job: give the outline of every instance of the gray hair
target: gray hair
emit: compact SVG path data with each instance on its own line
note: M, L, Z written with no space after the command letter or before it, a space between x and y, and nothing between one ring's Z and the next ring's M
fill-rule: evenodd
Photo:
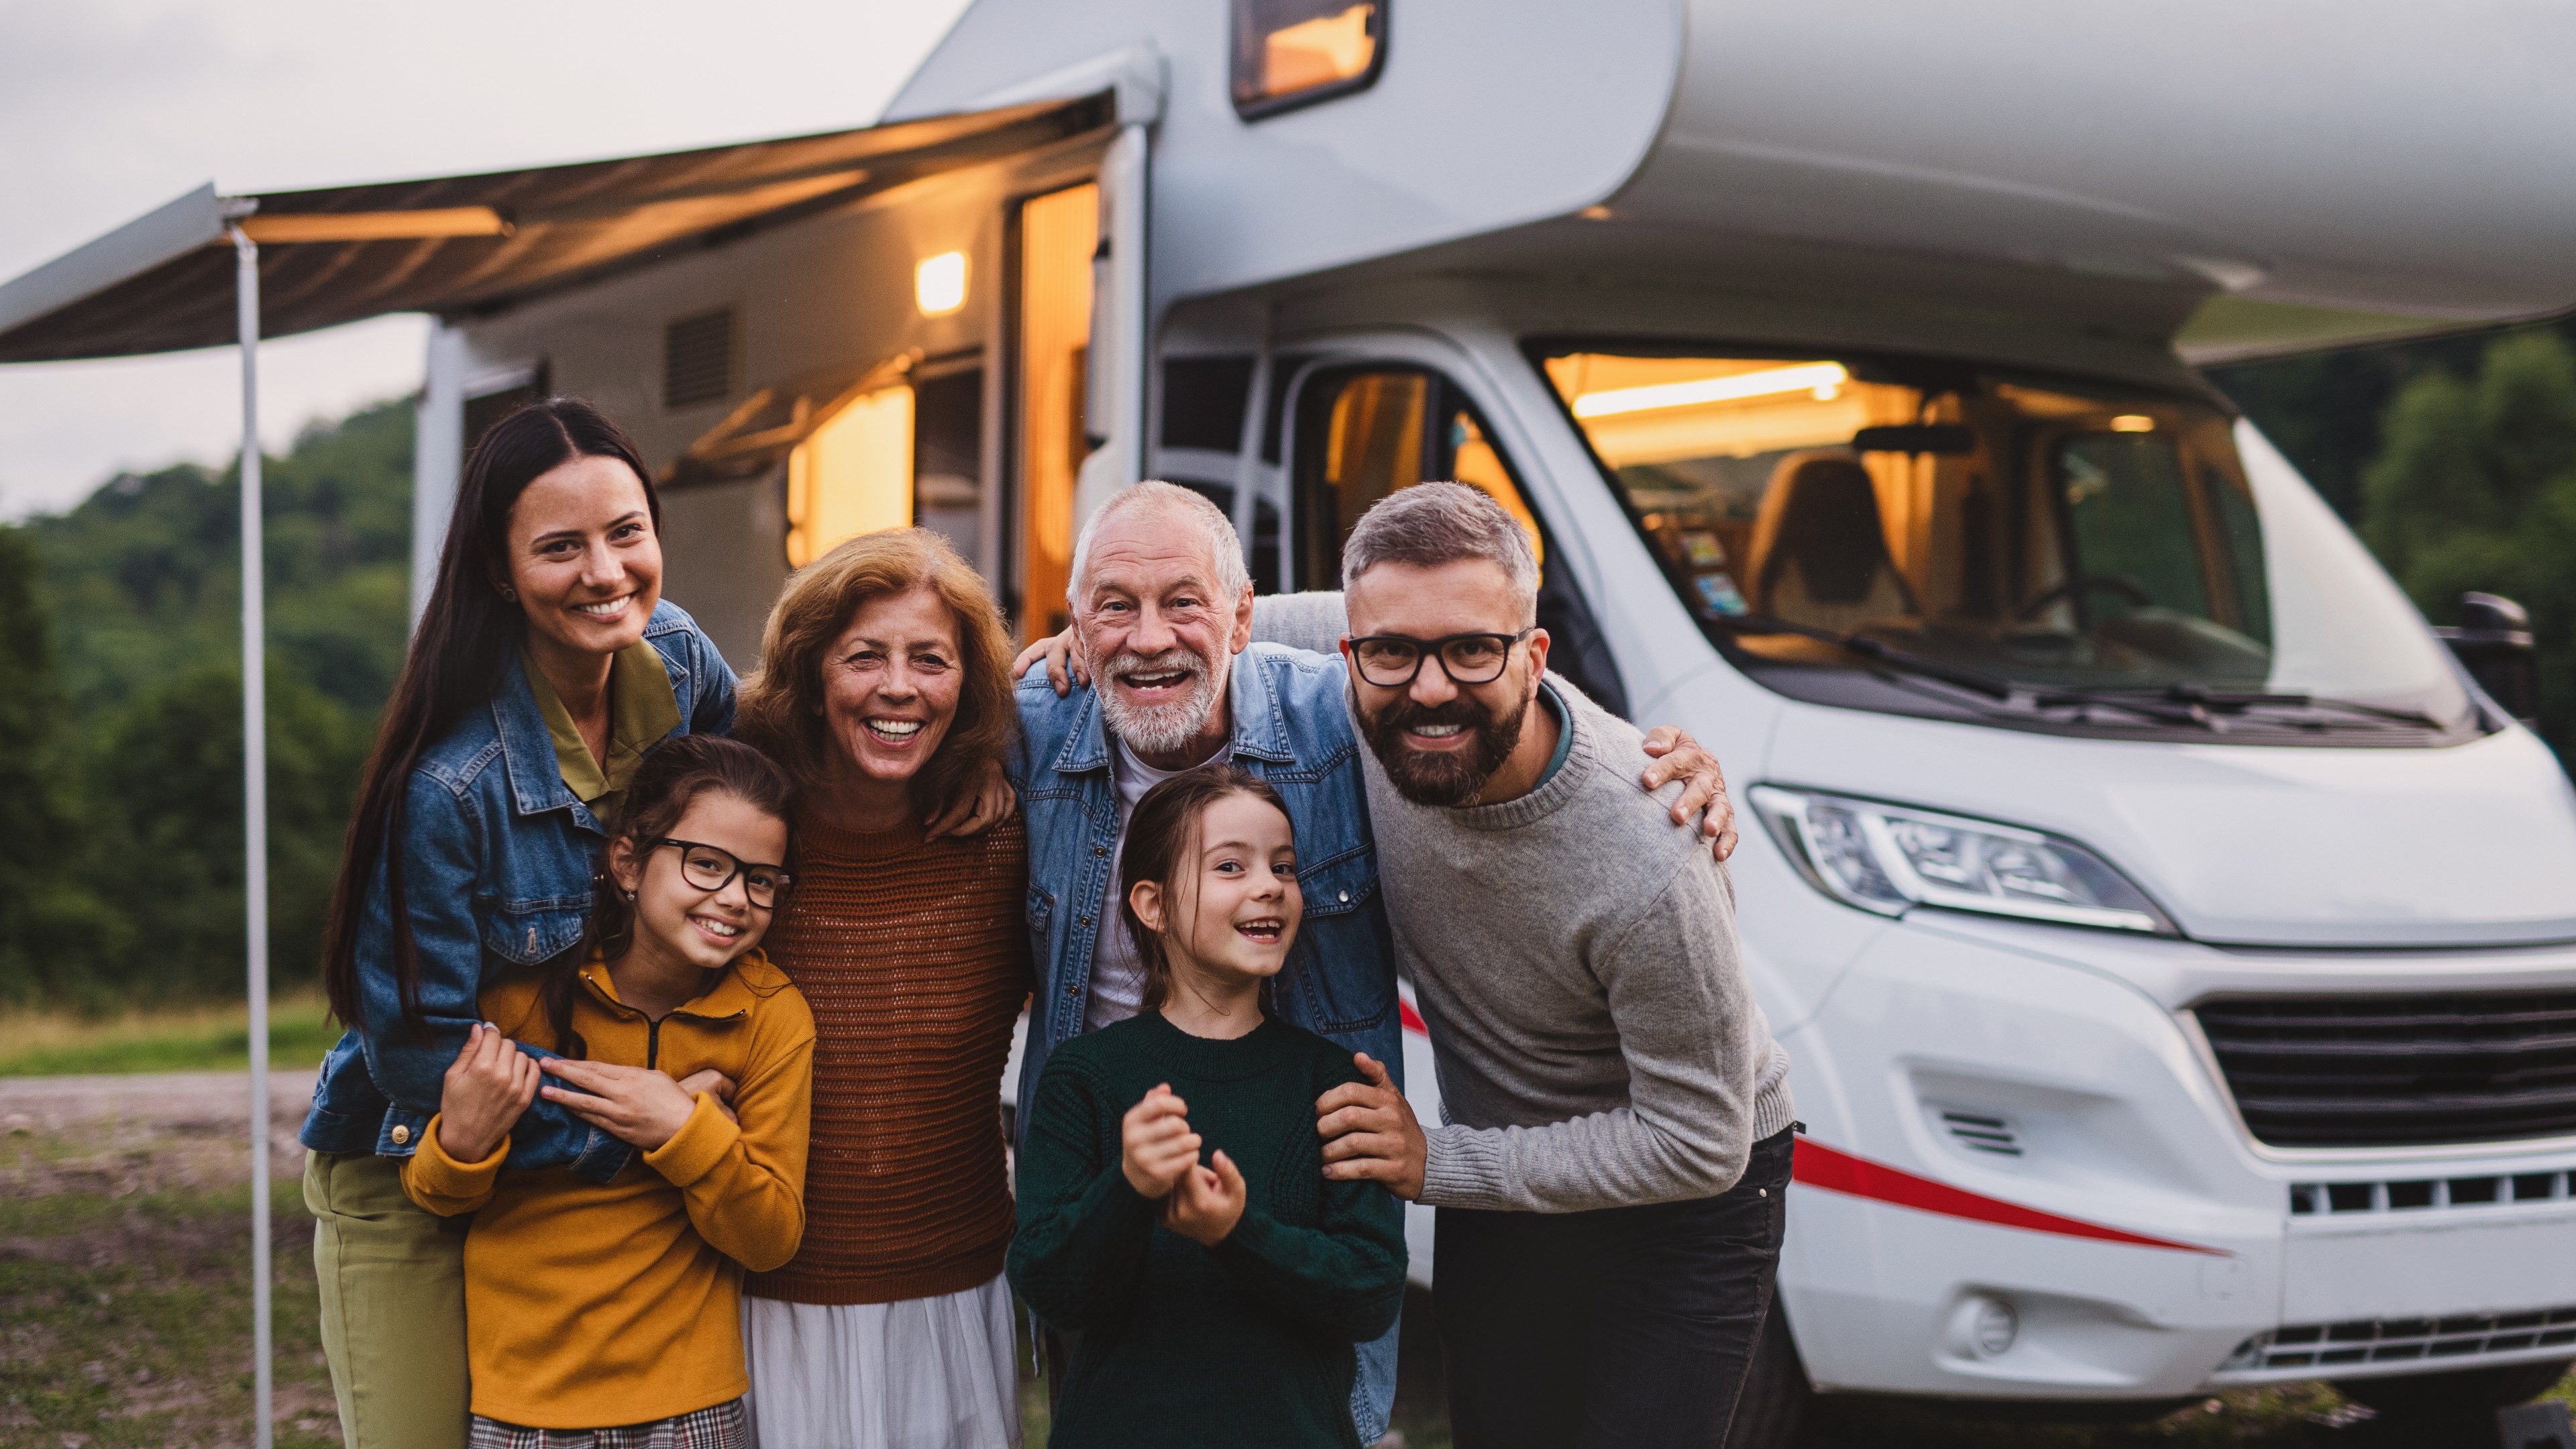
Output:
M1089 554L1097 533L1113 519L1141 508L1158 507L1172 510L1198 526L1205 533L1213 558L1216 588L1230 608L1251 584L1242 546L1230 517L1210 499L1193 489L1161 480L1143 480L1114 493L1086 520L1076 540L1069 575L1069 605L1075 614L1083 613L1085 576Z
M1342 583L1346 592L1366 571L1384 562L1429 567L1470 560L1489 561L1502 569L1514 593L1524 601L1524 619L1534 619L1539 570L1529 535L1517 520L1484 491L1455 482L1435 481L1402 488L1372 505L1357 522L1341 551Z

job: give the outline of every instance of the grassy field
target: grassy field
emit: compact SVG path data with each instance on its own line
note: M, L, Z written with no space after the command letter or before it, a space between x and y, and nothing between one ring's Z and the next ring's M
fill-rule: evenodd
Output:
M236 1004L151 1008L102 1017L36 1010L0 1010L0 1077L12 1077L242 1069L247 1067L249 1038L246 1007ZM272 1064L281 1067L315 1066L339 1034L318 994L298 993L273 1000L269 1038Z

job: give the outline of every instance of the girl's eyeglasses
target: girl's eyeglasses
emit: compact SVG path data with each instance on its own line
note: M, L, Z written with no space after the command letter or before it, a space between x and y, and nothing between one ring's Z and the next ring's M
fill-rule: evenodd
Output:
M718 847L672 838L663 838L654 842L653 848L671 847L680 850L684 878L694 887L711 893L720 892L738 876L744 880L747 900L756 907L770 908L792 885L793 874L781 866L746 862Z

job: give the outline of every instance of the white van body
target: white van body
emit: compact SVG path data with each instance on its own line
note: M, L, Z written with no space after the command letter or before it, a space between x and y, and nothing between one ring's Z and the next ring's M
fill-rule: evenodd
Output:
M935 318L913 306L915 260L955 246L975 279L1013 275L1012 204L1057 185L1103 181L1086 463L1073 515L1136 476L1183 477L1223 495L1273 582L1297 575L1301 389L1344 367L1410 368L1453 386L1507 462L1641 723L1681 724L1722 756L1744 815L1734 870L1747 960L1806 1122L1780 1296L1804 1371L1818 1389L2029 1401L2146 1401L2271 1380L2384 1375L2576 1358L2576 1130L2388 1146L2278 1146L2252 1131L2202 1017L2212 1003L2448 1002L2576 994L2576 797L2550 751L2468 688L2393 583L2249 424L2233 428L2273 569L2336 569L2341 617L2279 622L2321 638L2365 621L2473 720L2435 743L2245 741L2242 731L2024 728L1801 697L1769 683L1692 611L1530 348L1541 337L1771 357L1922 357L2212 404L2191 365L2233 355L2546 313L2576 300L2569 12L2528 3L2167 5L2155 12L1989 0L1932 13L1876 2L1826 12L1708 0L1390 0L1373 84L1252 121L1230 104L1228 8L1198 0L977 0L898 100L890 120L1101 92L1115 110L1101 134L1011 163L911 182L851 208L441 326L423 412L422 509L441 515L470 397L543 375L631 420L655 463L678 458L755 386L880 357L982 358L981 498L959 538L1013 598L1020 384L1003 285ZM2155 903L2165 930L2105 930L1925 905L1875 912L1831 896L1754 806L1766 788L1873 801L2080 842ZM669 588L741 659L787 566L779 474L669 488ZM651 363L668 320L714 305L738 309L734 385L723 401L671 404ZM1224 437L1168 406L1174 377L1235 383ZM1437 1118L1427 1042L1409 1036L1409 1093ZM1433 1280L1427 1210L1415 1210L1415 1274Z

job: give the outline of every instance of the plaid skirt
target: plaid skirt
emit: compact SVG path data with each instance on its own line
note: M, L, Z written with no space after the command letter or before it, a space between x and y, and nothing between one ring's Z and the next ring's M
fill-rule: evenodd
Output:
M543 1429L508 1424L477 1415L472 1418L467 1449L752 1449L752 1440L743 1401L738 1399L682 1415L640 1424L585 1430Z

